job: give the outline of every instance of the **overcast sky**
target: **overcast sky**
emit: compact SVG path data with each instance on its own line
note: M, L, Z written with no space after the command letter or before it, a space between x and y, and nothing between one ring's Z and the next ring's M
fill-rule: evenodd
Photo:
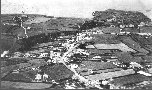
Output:
M32 14L44 14L52 16L56 16L56 17L60 16L67 17L75 17L88 18L92 18L92 12L98 10L98 11L102 11L108 9L115 9L140 11L145 13L147 15L152 19L152 11L149 10L152 10L152 0L1 0L1 13L4 14L20 13L23 11L25 11L25 13ZM146 10L148 11L150 12L146 12Z

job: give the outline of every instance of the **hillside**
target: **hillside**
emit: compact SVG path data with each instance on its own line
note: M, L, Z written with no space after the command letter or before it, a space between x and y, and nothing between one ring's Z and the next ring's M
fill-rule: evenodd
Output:
M139 12L131 11L124 11L118 10L111 9L103 11L96 11L93 14L94 18L90 19L83 18L61 17L56 17L43 15L31 14L8 14L2 15L2 20L1 49L1 56L2 60L1 71L2 75L1 79L3 88L42 89L54 89L58 88L67 89L77 89L81 88L86 89L107 89L134 88L142 83L148 86L151 85L152 79L152 30L152 26L148 26L150 21L146 16Z

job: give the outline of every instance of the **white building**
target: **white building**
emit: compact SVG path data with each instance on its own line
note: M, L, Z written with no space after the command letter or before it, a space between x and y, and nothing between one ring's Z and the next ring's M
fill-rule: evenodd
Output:
M37 82L41 80L42 76L41 74L36 74L35 77L36 75L35 79Z
M48 53L44 53L46 52L43 53L42 52L38 58L48 57Z
M137 73L147 76L152 76L152 74L144 72L145 71L138 71Z
M1 57L3 57L10 52L8 51L4 51L1 55Z

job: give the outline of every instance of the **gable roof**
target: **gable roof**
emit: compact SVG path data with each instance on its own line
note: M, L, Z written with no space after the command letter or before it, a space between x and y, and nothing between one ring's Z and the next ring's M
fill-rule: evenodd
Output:
M103 28L102 31L104 33L115 33L119 34L120 33L120 29L117 27L106 27L108 28Z
M147 26L149 27L141 27L140 30L141 33L152 33L152 26Z
M129 51L133 52L137 52L123 43L118 43L120 44L95 44L94 46L98 49L103 49L106 50L104 49L112 50L116 50L114 49L119 50L126 52L130 52Z
M149 78L140 74L132 74L134 75L129 75L117 78L110 82L111 83L115 85L123 85L131 83L141 82L144 81L149 80Z
M125 28L121 31L124 32L136 33L139 33L140 30L139 29L131 28Z
M105 69L110 69L118 67L113 64L108 62L103 62L89 61L82 61L82 64L86 65L83 67L83 66L79 68L83 68L81 69L85 68L94 70Z

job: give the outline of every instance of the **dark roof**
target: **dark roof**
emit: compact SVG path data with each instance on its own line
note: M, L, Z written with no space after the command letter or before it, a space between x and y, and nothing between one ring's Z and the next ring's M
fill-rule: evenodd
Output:
M144 56L143 59L145 62L152 62L152 56Z
M12 73L8 74L5 78L4 76L3 80L10 81L16 81L21 82L19 81L26 82L31 82L32 81L31 78L29 78L23 74L19 73Z
M119 37L120 40L129 47L137 51L145 53L149 53L146 49L142 48L139 43L135 41L130 37L126 36L121 36L123 37Z
M115 85L122 85L135 83L139 83L140 82L149 80L149 78L143 75L139 74L135 74L133 75L129 75L121 77L119 77L110 82L111 83Z
M85 68L94 70L105 69L110 69L118 67L113 64L108 62L103 62L89 61L82 61L82 64L86 65L83 67L83 66L80 68Z
M105 34L92 34L91 36L96 38L105 39L113 39L117 37L117 35Z
M111 69L101 70L94 71L92 72L99 74L99 73L103 73L104 74L105 73L118 71L122 70L122 68L115 68ZM90 71L84 72L82 71L84 70L79 70L78 68L78 73L79 71L81 75L85 76L92 75L88 72Z
M22 38L26 36L25 33L25 32L24 28L21 27L17 29L16 28L15 33L17 33L17 36L22 37Z
M141 27L140 30L141 33L152 33L152 26L147 27L149 26L145 27Z
M135 33L139 33L139 29L133 28L125 28L121 31L126 32Z
M142 35L134 34L132 35L131 36L131 37L134 41L135 39L137 43L138 42L141 46L142 44L142 48L144 45L151 45L152 43L152 37L149 36L148 38L145 34L144 36Z
M134 62L141 63L139 62L144 62L141 57L133 57L130 53L126 53L122 52L124 53L117 53L116 56L117 56L119 61L122 62L127 63Z
M101 44L99 43L108 44L115 44L122 43L117 39L117 35L107 34L99 34L95 35L90 35L94 38L91 40L90 41L96 42L94 43L98 43Z
M92 49L87 49L88 52L91 53L103 54L108 53L113 53L109 50L104 50Z
M116 34L120 33L120 29L116 27L106 27L108 28L104 28L102 29L103 33L118 33Z
M10 66L1 67L1 78L5 77L6 75L12 71L12 70L17 69L17 66L15 65L8 65Z
M73 72L71 71L66 67L62 64L62 66L60 63L59 65L55 65L50 67L51 66L47 66L43 68L44 72L49 75L52 79L57 80L68 78L70 78L73 74Z

